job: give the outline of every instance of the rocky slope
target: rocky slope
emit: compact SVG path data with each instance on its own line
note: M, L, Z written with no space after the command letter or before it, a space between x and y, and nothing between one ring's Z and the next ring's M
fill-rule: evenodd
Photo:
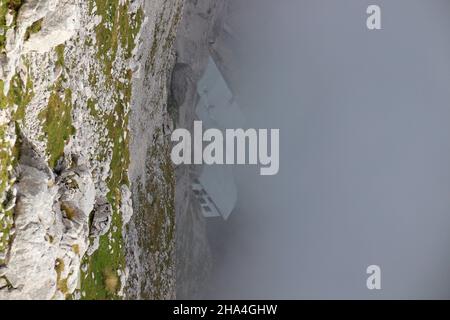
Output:
M170 163L168 137L172 128L172 122L167 112L168 83L175 58L173 48L177 27L182 15L183 0L0 0L0 299L127 298L170 298L175 296L175 262L174 233L175 227L174 172Z
M206 69L210 56L214 59L216 64L221 70L224 77L233 81L239 77L236 71L230 66L237 66L232 61L236 56L231 51L235 43L230 43L228 34L225 27L225 21L230 9L230 1L214 0L203 1L193 0L185 1L183 17L176 40L176 45L177 60L172 74L171 91L169 98L169 109L178 126L193 131L193 124L196 119L195 109L198 101L197 84ZM177 297L183 299L202 298L202 294L211 274L213 261L207 237L206 220L202 215L196 198L193 194L192 187L193 180L201 173L201 166L181 166L176 168L176 190L175 194L176 216L176 227ZM235 96L238 91L234 90Z

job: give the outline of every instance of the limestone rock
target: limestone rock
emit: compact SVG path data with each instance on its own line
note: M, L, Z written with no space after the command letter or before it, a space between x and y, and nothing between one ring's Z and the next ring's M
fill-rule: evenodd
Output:
M78 9L76 3L72 1L62 0L58 1L54 1L54 10L50 11L43 17L41 30L37 33L30 36L30 37L24 44L23 52L25 53L29 51L36 51L41 53L50 51L54 47L62 43L71 38L79 27L80 22Z
M90 236L93 237L98 237L103 235L107 233L111 225L112 217L112 207L108 202L106 198L98 198L96 201L93 214L93 219L91 227Z
M133 214L132 199L132 195L130 190L127 185L122 185L121 188L121 208L122 218L124 226L127 225L131 218Z
M81 166L65 170L56 178L43 159L40 158L31 145L25 139L22 143L17 188L18 192L15 210L15 235L6 259L6 266L2 270L2 274L12 287L0 289L0 299L48 299L62 297L75 291L79 278L81 260L88 247L89 215L93 208L95 195L95 190L91 175L85 167Z
M46 172L30 166L21 164L18 187L18 199L15 210L15 219L16 233L7 257L7 268L5 276L13 288L0 290L0 299L51 299L56 289L56 277L55 264L58 248L58 243L61 237L62 222L52 209L57 193L57 188L50 185L53 177Z
M79 11L75 0L27 0L21 7L18 14L15 28L9 28L6 32L6 62L1 64L0 76L6 80L4 89L5 95L9 89L9 83L16 71L21 56L29 51L46 52L58 45L71 38L79 27ZM34 34L29 35L28 30L36 22L41 22L41 30Z
M89 242L88 238L89 232L89 216L94 207L95 191L93 180L87 168L83 166L78 167L65 171L58 177L57 182L61 196L59 200L59 205L61 210L64 229L59 247L57 260L64 268L58 268L59 271L58 278L64 281L64 287L59 289L65 291L62 294L73 293L76 288L79 279L81 260L88 248Z

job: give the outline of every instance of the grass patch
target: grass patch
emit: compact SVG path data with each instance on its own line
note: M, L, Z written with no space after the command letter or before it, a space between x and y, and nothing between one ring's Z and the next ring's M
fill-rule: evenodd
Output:
M96 39L98 49L97 54L98 59L103 62L103 69L104 73L112 86L114 78L111 72L113 63L116 58L119 45L126 51L125 59L130 58L135 45L135 39L141 27L143 19L143 12L140 7L136 13L129 13L129 0L126 1L121 5L119 0L95 0L97 10L96 14L102 16L102 22L96 28Z
M42 29L42 25L43 17L42 19L35 21L31 26L27 28L24 39L26 42L30 38L32 34L34 34L38 32Z
M120 45L125 51L123 59L130 58L135 45L135 39L140 28L144 12L140 9L135 13L128 13L129 7L129 0L120 6L120 0L95 0L98 15L102 15L102 23L96 27L97 57L103 65L103 72L106 78L106 89L115 91L121 98L116 98L114 111L109 114L103 114L96 110L96 101L92 99L88 100L88 107L92 116L107 129L107 142L103 144L98 156L102 161L110 153L112 157L110 165L110 175L107 181L108 190L107 199L112 206L113 212L111 227L108 233L100 237L98 250L91 257L85 257L83 263L88 264L88 270L82 274L81 289L83 293L83 299L119 299L118 292L120 281L118 274L119 270L123 270L125 266L124 242L122 236L122 220L120 212L121 195L120 191L122 185L129 185L127 173L129 162L129 138L127 133L129 105L131 101L131 86L132 74L130 70L120 70L119 74L112 74L113 61L114 62ZM97 75L90 73L89 78L91 85L95 85L97 81ZM120 77L126 81L119 81Z
M88 104L92 113L102 118L105 123L108 130L108 142L112 142L112 157L110 167L110 175L107 181L109 191L107 195L107 198L113 209L113 214L111 227L108 233L100 237L98 250L90 257L85 261L89 266L87 273L87 277L83 277L81 288L87 294L82 298L89 299L118 299L117 290L111 290L112 273L116 274L117 282L120 283L117 276L117 270L123 270L125 264L125 260L122 233L122 227L123 223L120 213L121 194L120 189L123 184L129 185L127 173L129 162L129 138L124 134L128 125L128 115L125 108L125 104L131 99L131 84L116 87L123 92L125 101L117 103L116 107L113 114L102 117L95 112L94 102L91 99ZM109 152L109 149L105 147L104 152ZM106 157L106 154L100 154L100 157ZM123 119L123 121L117 121L117 119ZM94 274L93 278L89 274Z
M56 166L57 162L64 154L64 147L72 135L75 134L75 130L72 124L72 93L70 89L62 89L61 80L58 80L52 93L49 98L48 106L39 114L39 118L43 123L43 130L47 139L47 149L49 160L48 160L50 167L54 168Z
M65 62L64 55L65 44L61 44L55 47L56 56L57 54L56 66L63 67L64 67L64 60Z
M38 117L43 125L42 127L45 137L41 137L47 139L47 153L49 158L48 161L50 167L53 168L56 166L57 162L64 154L64 149L71 136L73 136L76 132L72 124L72 91L68 88L64 89L63 87L64 77L61 76L53 86L53 89L49 98L47 107L42 110ZM64 57L64 44L56 46L55 50L57 58L55 65L60 67L64 67L65 60Z

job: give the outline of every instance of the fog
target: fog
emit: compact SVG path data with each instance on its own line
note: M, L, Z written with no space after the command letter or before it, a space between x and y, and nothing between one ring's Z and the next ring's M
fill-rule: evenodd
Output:
M204 297L215 298L450 298L450 195L450 1L446 0L280 0L234 0L239 8L233 18L233 31L240 36L239 56L242 75L238 100L245 114L247 128L280 128L280 170L277 176L260 176L258 168L251 166L235 166L239 197L238 205L227 222L208 221L215 266ZM369 31L366 26L366 8L371 4L379 4L382 10L382 30ZM381 290L368 290L366 268L373 264L381 266Z

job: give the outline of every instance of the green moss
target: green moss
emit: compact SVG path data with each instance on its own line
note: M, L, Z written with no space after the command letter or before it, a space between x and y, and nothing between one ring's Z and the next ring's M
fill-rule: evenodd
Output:
M63 44L56 46L55 50L57 57L56 65L62 67L64 67L64 60L65 62L64 55L64 51L65 47L64 44Z
M4 90L4 81L0 80L0 109L10 108L12 109L15 105L17 108L13 118L17 121L23 119L26 106L31 100L33 96L33 84L30 77L27 77L26 83L24 84L20 77L16 75L10 80L10 86L8 94L5 97Z
M34 34L38 32L42 29L42 25L43 17L42 19L35 21L31 26L27 28L24 39L26 41L30 38L32 34Z
M8 104L8 99L6 95L5 97L4 90L4 85L5 85L4 81L0 79L0 110L7 108Z
M19 77L14 77L12 81L12 85L11 89L14 95L10 97L10 104L13 103L18 106L14 114L13 119L15 121L22 121L24 118L27 105L30 103L34 95L33 90L33 85L31 77L27 77L25 88ZM16 88L20 88L19 90Z
M59 80L49 98L48 106L38 115L43 124L43 130L47 139L47 150L49 158L49 164L52 168L56 166L57 162L64 154L64 148L71 136L75 134L75 130L72 124L72 93L70 89L62 89L61 84L61 80Z
M129 5L130 1L126 1L121 5L119 0L95 0L97 11L96 13L102 17L102 22L96 28L96 41L98 49L97 56L103 62L104 72L108 81L108 85L113 86L113 76L111 75L112 65L116 58L119 45L124 49L126 53L125 58L130 58L135 45L135 39L140 29L143 18L143 11L140 7L136 13L129 13Z
M143 11L140 7L135 14L134 13L129 16L123 13L128 10L128 3L127 3L121 8L119 18L119 26L121 46L126 49L126 53L125 58L130 58L132 55L132 51L135 46L135 40L138 33L141 27L143 16Z

